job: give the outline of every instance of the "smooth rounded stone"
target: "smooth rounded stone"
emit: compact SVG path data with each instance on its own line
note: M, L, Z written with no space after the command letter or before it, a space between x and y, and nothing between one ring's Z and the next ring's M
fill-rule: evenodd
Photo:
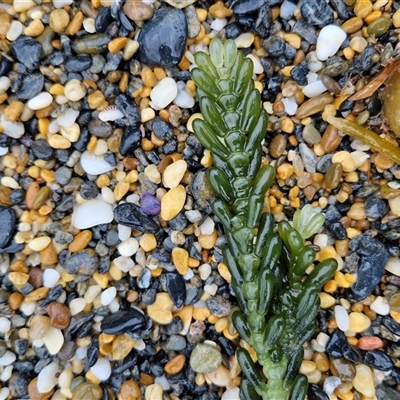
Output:
M42 47L40 43L36 40L24 35L20 35L17 40L12 43L12 48L15 58L29 70L32 71L39 68L40 63L40 59L42 55Z
M228 300L221 296L217 295L218 296L211 296L206 302L207 306L212 314L219 317L219 318L226 317L231 313L232 309L232 305Z
M140 207L143 212L148 215L157 215L160 213L161 209L161 203L159 199L155 196L149 193L144 193L141 199L141 203Z
M193 5L189 5L184 8L184 10L188 26L188 38L191 39L195 38L200 32L201 28L201 24L198 18L196 10L194 6ZM196 1L190 0L193 4Z
M373 375L371 369L367 365L361 364L356 366L356 374L352 382L355 389L362 394L369 397L373 398L375 395L375 389Z
M58 353L62 347L64 343L64 338L63 334L61 330L50 326L46 331L45 335L42 339L48 351L51 355L54 355Z
M351 286L351 294L355 301L359 301L365 299L374 289L379 283L384 272L387 261L389 257L389 253L383 251L365 256L361 256L357 271L357 281Z
M349 330L349 317L347 311L343 306L337 305L334 307L334 311L335 319L339 329L345 332Z
M37 389L39 393L48 393L57 385L58 381L58 376L60 373L59 365L55 362L51 362L51 363L47 365L39 372L38 376L37 385Z
M176 96L173 101L175 105L181 108L191 108L195 105L195 101L194 97L190 96L188 92L185 90L185 86L184 82L181 81L177 83L178 91Z
M9 41L13 42L14 41L22 34L24 26L23 26L21 22L14 20L11 24L7 33L6 37Z
M85 229L93 227L102 224L110 223L114 217L113 210L111 205L101 200L93 199L77 206L73 214L72 219L72 224L78 229Z
M386 271L387 271L396 276L399 276L400 278L400 260L398 257L394 257L394 256L389 258L385 266Z
M120 243L117 247L118 250L121 256L126 257L130 257L136 253L139 247L139 241L132 237Z
M107 29L110 25L112 22L111 9L107 7L103 7L105 8L100 8L100 9L95 19L95 30L99 33L105 33Z
M391 25L391 19L382 17L377 19L368 25L367 31L369 35L375 35L376 37L380 37L384 35L387 32Z
M43 274L43 286L51 288L54 287L60 278L60 274L57 270L50 268L49 268L45 270Z
M176 8L183 9L190 6L197 1L195 0L165 0L165 2Z
M370 327L371 323L369 319L366 315L359 312L351 312L349 315L349 329L347 329L351 332L360 333L365 331Z
M172 312L172 308L174 304L168 293L163 292L161 293L157 293L155 302L147 307L147 312L150 318L155 322L161 325L166 325L172 322L173 318Z
M231 388L226 390L222 395L221 400L240 400L240 389L237 387L233 388Z
M337 376L344 382L348 382L352 381L356 373L354 364L351 362L343 358L339 358L335 359L334 358L330 358L330 368L332 372L335 376Z
M11 86L12 83L10 79L6 76L1 76L0 79L0 94L2 94L6 92Z
M76 274L78 273L84 275L92 275L94 271L98 268L99 264L99 260L98 256L94 254L93 250L86 250L70 255L66 260L63 265L69 274Z
M308 400L329 400L329 396L316 384L312 383L309 383L308 387L307 396Z
M282 98L281 100L285 107L285 111L288 115L292 116L296 114L298 107L298 105L295 100L294 97L291 97L287 98Z
M138 126L128 126L124 128L124 130L120 142L120 152L122 156L126 156L129 154L133 154L134 151L141 147L142 134Z
M124 203L118 205L114 210L114 217L117 223L140 231L144 233L156 233L159 231L160 227L155 221L141 210L139 206L131 203Z
M138 2L135 0L129 0L124 4L123 9L124 13L133 21L142 21L150 19L154 14L154 9L150 5L143 2Z
M315 144L319 143L321 139L321 135L318 130L317 130L313 124L307 124L303 129L302 136L306 143L311 144Z
M304 143L300 143L299 146L300 155L305 167L306 171L310 173L315 173L316 171L317 157L308 146Z
M217 18L210 24L211 29L217 32L221 31L227 24L228 22L226 18L220 19L221 18Z
M188 29L185 13L181 10L174 8L165 7L160 9L155 12L153 18L146 22L139 34L137 39L139 43L138 57L141 62L145 64L157 66L165 68L171 68L177 65L182 59L185 49L186 40Z
M186 299L186 291L185 282L183 278L180 274L172 272L166 272L165 275L166 281L167 291L175 306L179 308L183 305Z
M327 89L323 83L319 80L309 84L302 89L304 95L310 98L317 96L327 91Z
M178 186L187 170L187 164L185 160L177 160L165 168L162 178L163 184L166 187L171 189Z
M0 248L5 247L12 237L15 230L17 221L17 217L15 212L13 208L5 206L0 206L0 222L1 220L0 229Z
M243 0L239 2L237 2L233 5L232 10L235 14L245 14L243 15L251 14L258 11L266 2L266 0Z
M17 122L11 121L7 118L5 114L2 114L0 118L0 122L2 126L3 130L4 133L8 136L15 139L19 139L20 138L24 135L25 131L25 127L23 123L21 122Z
M334 163L327 169L325 177L325 183L327 188L330 189L336 189L338 186L342 177L343 169L342 165L339 163Z
M166 222L176 217L182 209L185 203L186 199L186 190L182 185L178 185L178 186L170 190L162 197L161 202L161 216Z
M301 104L296 113L296 117L300 119L310 116L323 111L325 107L333 102L333 96L329 93L324 93L308 100Z
M207 373L206 376L207 380L211 381L213 384L219 387L228 387L230 384L232 379L230 376L229 371L224 365L220 365L217 369L217 370Z
M370 309L375 312L379 315L388 315L390 311L391 306L390 306L388 301L387 298L378 295L370 306Z
M77 79L70 79L72 80L68 81L64 88L64 93L68 100L73 101L78 101L82 99L86 94L86 89L82 82L81 82Z
M193 370L198 373L209 373L215 371L221 365L222 361L222 357L221 353L216 346L209 344L199 343L193 350L190 356L190 365Z
M50 325L58 329L63 329L67 328L70 322L71 316L70 310L66 305L59 302L54 301L47 306L46 310L50 318Z
M320 32L317 41L316 52L317 58L321 61L326 61L330 57L336 54L342 44L347 36L346 32L338 26L334 25L325 26Z
M36 158L47 161L54 159L55 155L54 149L52 149L46 140L42 139L38 139L33 142L31 147L32 151Z
M142 328L145 322L145 318L143 314L134 308L131 308L126 310L120 310L109 315L105 317L101 323L100 329L104 333L112 335L116 335L128 332L134 332L134 331Z
M97 361L90 369L94 376L101 381L106 381L110 376L112 371L110 362L108 359L100 357Z
M117 291L115 287L108 287L101 295L101 302L103 306L108 306L114 299L116 297Z
M83 53L86 54L100 54L107 50L108 43L111 41L110 36L105 33L103 34L93 34L87 35L83 37L72 42L72 50L79 54Z
M160 80L150 93L151 103L154 110L160 110L164 108L172 102L176 97L178 93L178 89L176 81L172 78L167 77Z
M6 366L10 365L14 363L16 359L16 355L12 352L8 350L0 357L0 366Z
M108 122L101 121L100 119L92 119L89 124L88 127L89 132L93 135L102 138L107 138L111 136L113 131L113 129L112 125Z
M333 376L329 376L324 380L323 387L324 392L328 394L329 395L331 395L334 391L341 383L341 382L340 378Z
M394 366L394 363L392 359L385 352L377 350L370 350L372 351L367 351L364 356L364 363L368 366L374 368L378 370L387 372L392 370Z
M110 165L104 158L104 155L97 156L92 152L88 151L84 151L80 159L80 162L83 169L87 174L94 175L98 175L103 174L110 171L114 169L114 166Z
M77 386L73 391L73 392L71 400L77 400L86 399L95 400L99 400L103 398L103 390L101 386L95 383L87 382L86 381Z

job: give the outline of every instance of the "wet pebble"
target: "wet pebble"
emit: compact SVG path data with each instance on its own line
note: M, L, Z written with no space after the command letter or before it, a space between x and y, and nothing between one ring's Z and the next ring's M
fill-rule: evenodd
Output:
M15 56L17 60L25 66L28 70L32 71L38 68L40 64L40 58L42 54L42 47L38 41L22 34L17 40L12 43L12 48Z
M15 212L13 208L4 206L0 206L0 222L1 220L0 229L0 248L4 248L10 240L15 230L17 221L17 217Z
M134 308L131 308L127 310L122 310L115 312L104 318L101 324L101 331L107 334L116 335L128 332L133 332L139 329L144 325L145 319L144 315Z

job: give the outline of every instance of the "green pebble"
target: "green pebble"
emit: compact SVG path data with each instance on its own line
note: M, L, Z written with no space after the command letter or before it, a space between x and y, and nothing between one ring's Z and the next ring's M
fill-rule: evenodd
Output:
M387 32L390 27L391 23L391 19L381 17L374 21L368 26L367 31L369 35L374 35L378 37L382 36L383 35Z

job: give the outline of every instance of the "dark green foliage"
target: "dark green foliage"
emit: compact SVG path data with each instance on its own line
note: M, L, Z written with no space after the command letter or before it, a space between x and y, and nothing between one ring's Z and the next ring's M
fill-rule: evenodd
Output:
M319 309L319 295L321 286L331 278L337 267L337 261L330 259L317 264L308 276L303 276L315 260L315 251L305 245L305 240L316 232L324 223L324 215L314 214L311 206L305 206L302 211L296 211L292 225L286 221L279 222L276 229L273 215L263 212L264 197L275 177L275 169L269 165L261 165L261 144L266 132L267 114L262 107L259 91L254 88L252 61L238 51L234 42L229 39L224 45L219 39L212 39L210 46L210 56L200 51L194 55L197 67L192 70L192 77L198 88L197 94L204 119L196 119L192 124L198 140L211 152L214 166L208 170L207 177L218 199L212 204L213 212L223 225L228 244L223 250L223 256L232 276L232 286L241 309L232 313L232 321L239 334L257 352L258 364L253 362L247 350L243 348L237 349L237 358L242 369L241 398L248 400L304 400L307 390L307 378L298 372L303 358L303 343L311 338L316 328L316 315ZM267 381L260 375L260 367Z

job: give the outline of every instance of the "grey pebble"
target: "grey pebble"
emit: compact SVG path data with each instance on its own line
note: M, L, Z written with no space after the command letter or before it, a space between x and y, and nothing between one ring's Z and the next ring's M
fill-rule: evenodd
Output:
M222 361L221 353L218 348L212 345L199 343L193 350L190 357L190 365L193 370L198 373L208 373L216 370L220 365Z

